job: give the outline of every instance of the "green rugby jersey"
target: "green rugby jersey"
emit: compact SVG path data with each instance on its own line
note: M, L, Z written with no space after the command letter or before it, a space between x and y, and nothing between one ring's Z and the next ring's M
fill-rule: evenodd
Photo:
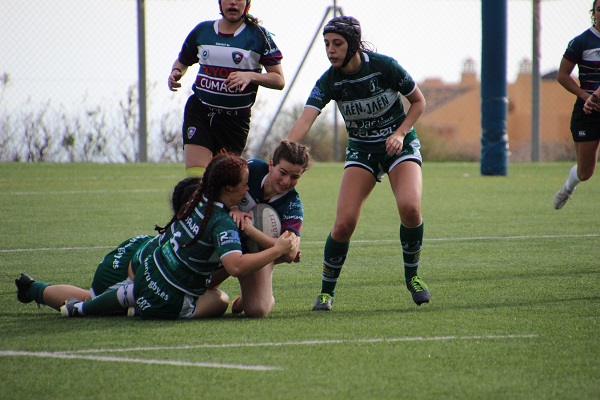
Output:
M199 296L203 294L210 283L211 274L220 264L220 258L233 252L242 252L242 245L240 235L235 223L228 213L230 211L221 203L216 203L211 217L197 242L186 248L182 248L185 244L189 243L199 230L204 216L203 212L206 206L202 202L186 220L176 221L164 234L160 235L152 253L153 263L168 282L176 288L192 296Z
M361 67L359 71L350 75L344 74L340 69L331 67L319 78L311 92L306 103L306 107L312 107L320 111L332 100L336 101L338 109L344 119L350 142L354 145L371 151L375 148L385 147L385 141L400 125L407 116L399 95L408 96L418 87L413 79L409 74L395 59L378 53L360 51Z

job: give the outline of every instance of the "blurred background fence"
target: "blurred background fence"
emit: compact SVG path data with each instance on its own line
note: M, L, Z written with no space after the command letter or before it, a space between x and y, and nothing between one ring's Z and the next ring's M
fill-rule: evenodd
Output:
M134 0L54 0L50 2L0 0L0 161L53 161L140 162L138 136L139 116L138 75L138 2ZM474 72L477 80L481 49L481 4L479 0L397 0L393 2L353 0L340 0L336 3L345 14L357 17L363 26L363 39L373 43L379 52L392 56L404 66L421 86L440 85L444 88L456 86L464 77L465 70ZM315 81L328 67L320 35L320 24L332 2L323 0L284 2L277 0L254 0L251 10L275 36L275 41L284 54L283 66L288 86L283 92L261 88L253 112L247 155L258 155L273 142L286 135ZM219 18L217 0L145 0L147 119L147 160L155 162L182 162L181 129L183 110L197 67L192 67L182 81L184 87L175 93L169 91L166 84L171 67L187 34L201 21ZM541 0L540 71L550 77L557 68L568 41L590 26L591 0ZM508 83L515 82L532 59L532 0L508 0ZM330 104L310 135L314 155L321 160L331 160L334 156L332 130L334 108ZM432 122L419 127L419 136L433 149L445 131ZM562 108L569 115L574 97L542 96L541 108ZM439 154L432 150L430 158L477 158L477 154ZM257 149L282 103L283 105L264 148ZM520 152L510 143L515 159L526 159L527 149ZM479 120L479 109L476 103L468 117ZM567 141L571 139L567 126L560 126ZM544 159L566 157L544 152ZM470 140L477 144L476 133L470 133ZM290 89L292 79L298 71L297 79Z

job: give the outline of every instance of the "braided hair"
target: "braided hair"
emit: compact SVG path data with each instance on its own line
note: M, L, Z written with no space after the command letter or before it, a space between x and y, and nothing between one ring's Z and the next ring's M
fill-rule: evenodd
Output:
M273 165L279 164L282 159L296 165L301 165L304 172L309 168L310 160L309 151L308 147L296 142L292 142L288 140L282 140L275 150L272 159Z
M218 153L207 166L201 181L191 199L182 207L177 216L177 220L183 220L192 214L201 201L206 205L203 211L204 216L197 234L187 243L182 248L186 248L198 241L201 235L212 216L215 207L214 203L219 200L222 190L227 186L235 186L241 183L242 177L242 171L247 168L247 161L238 156L226 153Z

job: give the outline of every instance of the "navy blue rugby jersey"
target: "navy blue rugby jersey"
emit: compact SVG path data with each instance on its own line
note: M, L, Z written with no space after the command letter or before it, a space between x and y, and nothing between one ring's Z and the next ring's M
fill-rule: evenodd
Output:
M194 92L205 105L218 111L225 110L231 115L249 116L251 108L255 101L258 85L250 83L242 92L238 88L228 89L224 82L232 71L250 71L261 73L263 66L269 66L281 64L282 54L274 42L270 33L262 26L251 24L242 24L238 30L231 36L218 34L218 21L206 21L199 24L190 32L183 45L178 60L185 65L191 66L196 63L200 64L198 74L192 88Z

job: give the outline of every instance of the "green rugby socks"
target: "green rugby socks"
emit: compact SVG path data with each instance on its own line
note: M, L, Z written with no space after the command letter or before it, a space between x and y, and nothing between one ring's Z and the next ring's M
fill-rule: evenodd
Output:
M322 288L321 293L327 293L334 297L334 291L344 263L347 257L349 246L349 242L341 243L336 241L331 238L331 232L327 237L324 249L324 259L322 275Z
M401 224L400 229L400 239L402 247L405 276L406 281L409 281L412 277L417 276L424 233L424 223L422 222L418 227L409 228Z

